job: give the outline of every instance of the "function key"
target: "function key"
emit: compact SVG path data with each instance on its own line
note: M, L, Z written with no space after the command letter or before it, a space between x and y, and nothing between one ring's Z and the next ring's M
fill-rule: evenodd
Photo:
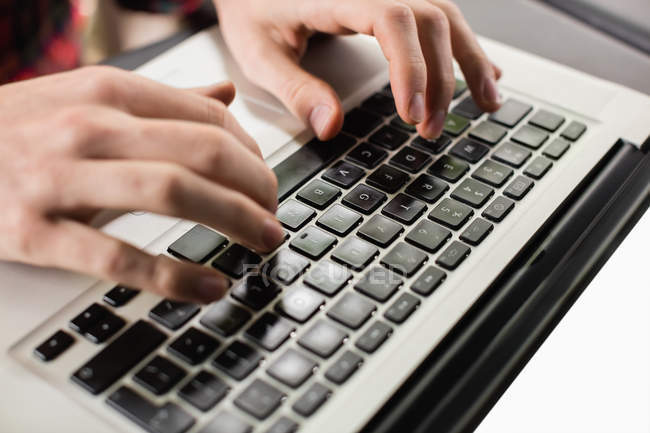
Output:
M384 116L389 116L395 113L396 111L395 103L392 97L386 95L381 93L375 93L367 99L362 103L362 107L377 114Z
M104 302L105 302L114 307L118 307L122 306L126 304L134 297L139 293L139 290L129 288L122 286L116 286L106 293L103 298Z
M203 362L209 356L218 348L219 344L217 340L196 328L190 327L172 343L168 347L169 352L191 365L196 365Z
M528 166L523 173L535 179L541 179L548 171L553 165L552 161L547 158L543 156L537 156Z
M569 149L570 145L568 142L561 138L558 138L553 141L544 149L543 154L546 156L556 160L563 156L564 153Z
M523 103L514 99L509 99L504 102L499 110L491 114L489 118L493 121L511 128L517 125L533 108L531 105Z
M352 150L347 156L348 160L362 166L363 167L371 169L375 167L388 156L388 153L384 150L369 143L363 142Z
M516 200L522 199L534 185L534 182L530 179L524 176L517 176L506 188L503 192L505 195Z
M396 196L382 209L382 213L398 221L409 225L416 221L427 209L425 203L401 193Z
M245 273L250 271L256 267L262 260L260 256L252 251L239 244L233 244L220 255L212 262L212 266L221 271L234 278L241 278Z
M446 155L442 155L428 170L430 174L448 181L454 183L460 179L469 169L469 165L465 162L457 158Z
M514 142L522 144L530 148L535 149L539 148L549 137L548 133L540 129L530 125L524 125L519 128L511 138Z
M234 401L235 405L249 414L261 420L265 419L275 411L286 397L286 395L266 382L259 379L255 379Z
M409 232L405 239L407 242L411 243L424 250L431 253L435 253L451 236L451 232L447 229L428 220L424 219L417 224L414 229Z
M461 95L467 90L467 85L464 81L457 79L455 81L455 87L454 91L453 98L454 99L458 98Z
M464 244L455 240L438 258L436 261L437 264L447 269L452 270L456 269L462 262L470 253L470 248Z
M466 179L460 184L459 184L451 194L451 197L476 208L481 208L494 193L493 189L473 179Z
M226 245L228 241L225 237L202 225L197 224L169 246L167 251L174 256L178 258L196 263L204 263L219 250Z
M429 203L435 203L449 188L448 184L429 175L422 174L406 188L405 192L413 196Z
M445 198L442 202L437 205L429 215L429 218L444 225L456 230L464 225L474 213L471 208L453 199Z
M282 224L284 226L290 230L295 231L299 230L301 228L315 216L316 212L309 207L294 200L289 200L280 206L276 213L277 218Z
M272 377L286 385L292 388L298 388L312 375L318 364L308 357L294 349L288 349L267 368L267 373Z
M516 168L521 167L524 163L531 155L531 151L523 147L510 142L506 142L499 147L493 154L492 157L498 161L505 163Z
M363 359L358 355L350 351L346 351L325 373L325 377L329 380L337 384L342 384L350 378L358 369L363 364Z
M322 260L308 273L304 279L304 283L329 296L332 296L342 289L352 277L352 274L346 269L328 260Z
M427 260L427 256L419 250L405 243L400 242L391 249L388 254L385 255L380 263L395 272L409 277L415 273Z
M265 433L295 433L298 431L299 425L294 421L285 416L281 416ZM232 433L229 430L228 433ZM249 433L247 432L241 432L244 433Z
M82 335L109 313L108 309L96 303L93 303L85 310L69 322L69 327Z
M331 395L331 390L319 383L313 383L310 387L292 406L293 410L304 417L308 417L315 413L318 409Z
M376 309L375 305L371 302L357 293L348 292L343 295L327 313L328 317L352 329L359 329L370 317L374 313Z
M175 330L181 327L200 311L200 307L197 305L189 303L173 301L165 299L152 308L149 313L149 317L171 330Z
M339 236L344 236L351 232L362 220L362 216L359 214L339 204L335 204L320 217L317 221L317 225Z
M87 339L96 344L102 343L111 337L125 325L125 320L109 312L96 323L87 330L84 335Z
M237 285L231 291L231 296L254 310L260 310L270 303L277 295L282 290L278 285L267 277L262 275L250 275Z
M495 162L491 160L486 160L481 165L472 175L472 177L495 187L500 187L513 175L513 170L506 166Z
M216 376L204 370L198 373L183 387L179 391L179 397L191 404L198 409L205 412L211 409L226 396L230 389L228 385L222 380Z
M156 356L150 361L139 371L134 376L133 380L154 394L161 395L167 392L185 377L186 373L182 368L167 359L160 356Z
M355 343L356 347L367 353L372 354L387 340L392 333L392 328L386 324L380 321L376 321L363 333Z
M292 323L270 312L266 312L246 330L246 336L268 351L274 351L287 340L295 329Z
M355 237L349 237L332 253L332 258L338 262L358 271L363 270L375 257L379 251L376 247L369 243Z
M311 182L297 193L297 198L318 209L324 209L336 199L340 194L342 190L317 179Z
M409 176L405 173L387 165L382 165L370 175L367 177L366 182L370 185L388 193L395 193L405 184L410 180Z
M475 139L482 141L491 145L495 145L503 139L507 133L506 129L499 125L489 121L483 121L469 132L469 136Z
M544 129L550 132L554 132L564 123L565 119L564 117L550 112L542 109L537 112L529 121L531 124Z
M412 146L425 151L429 153L437 154L443 151L451 144L452 140L449 136L442 134L441 136L435 139L426 139L420 136L416 137L411 143Z
M34 354L42 360L45 361L50 361L56 358L71 346L75 341L73 337L67 333L61 330L59 330L40 345L34 350Z
M400 278L386 269L378 266L372 268L356 283L354 287L357 291L366 295L380 302L384 302L392 296L403 282Z
M493 229L493 225L489 222L481 218L476 218L466 229L460 236L461 240L471 245L475 246L481 243Z
M344 131L357 137L364 137L382 123L382 118L370 112L361 109L355 108L345 115L344 123L342 129Z
M420 171L424 166L430 162L430 158L427 154L415 149L411 147L407 147L400 150L390 161L390 163L398 167L413 173Z
M335 237L318 228L313 226L310 226L305 229L292 240L290 244L291 248L312 259L316 260L323 256L330 248L336 244L337 240Z
M238 341L233 341L225 350L214 359L213 365L233 378L237 380L242 380L258 367L263 359L263 357L257 350L242 342Z
M366 185L359 184L342 199L342 203L349 207L365 214L370 214L375 210L385 201L387 197L384 193Z
M355 184L365 175L365 171L354 165L343 161L339 161L327 170L323 175L324 179L338 186L346 189L349 188Z
M424 271L411 286L411 290L421 295L426 296L430 295L446 278L446 273L443 271L433 266L429 266Z
M512 210L514 206L514 202L506 197L499 196L483 211L482 216L495 222L501 222L508 214Z
M452 113L448 113L445 120L443 129L445 133L454 136L458 136L464 132L470 125L470 120L460 115Z
M572 121L564 130L561 134L562 137L566 139L571 141L575 141L579 139L583 135L587 128L585 124L576 121Z
M265 274L278 281L287 285L291 284L309 267L310 263L306 258L288 249L282 249L263 266Z
M324 297L316 292L302 285L293 288L283 296L281 300L276 305L276 310L285 316L290 318L300 323L303 323L310 319L325 303Z
M464 99L453 108L452 112L466 118L475 120L479 118L483 114L483 110L478 107L471 96L468 96Z
M403 231L403 227L399 224L381 215L373 215L358 231L359 236L381 247L386 247L392 243L399 235Z
M244 308L234 304L226 299L221 299L210 306L205 314L201 318L200 323L207 328L225 337L231 336L235 333L251 318L251 314Z
M340 348L343 344L348 335L329 321L325 320L319 320L298 340L298 344L310 351L323 358L328 358Z
M416 131L416 126L414 125L409 124L403 121L399 115L396 115L391 121L391 125L395 126L395 127L400 129L409 133L415 133Z
M450 153L471 163L475 163L481 160L488 152L489 148L471 139L464 138L459 141L451 148Z
M394 302L384 314L384 317L395 323L400 324L407 320L419 306L420 302L419 298L408 293L402 293L398 299Z
M390 150L396 149L406 142L410 136L406 133L396 129L389 126L384 126L369 137L369 141L372 143Z

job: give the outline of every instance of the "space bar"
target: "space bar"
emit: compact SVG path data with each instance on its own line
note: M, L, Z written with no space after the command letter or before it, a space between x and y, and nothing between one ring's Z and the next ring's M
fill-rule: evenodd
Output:
M326 166L342 155L355 144L356 140L351 137L341 133L331 140L325 142L315 139L306 144L275 167L273 169L278 179L278 200L281 202L294 192L317 173Z

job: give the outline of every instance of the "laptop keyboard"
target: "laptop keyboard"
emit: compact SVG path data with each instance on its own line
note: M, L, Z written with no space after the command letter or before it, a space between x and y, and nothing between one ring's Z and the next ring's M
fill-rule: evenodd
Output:
M493 231L569 149L586 132L586 125L510 97L499 111L487 116L476 105L460 80L455 95L458 101L447 118L441 138L425 140L399 118L388 86L346 114L342 133L326 144L314 140L274 169L280 178L278 218L287 230L287 241L274 252L263 257L198 224L168 246L168 253L178 259L211 265L234 280L228 297L205 307L165 299L152 306L147 316L128 323L119 310L138 296L139 290L117 286L69 321L69 331L59 330L33 351L44 363L55 359L81 337L102 348L70 375L72 381L93 395L107 391L106 404L147 431L171 433L251 432L255 426L249 419L272 420L271 433L295 432L362 367L365 359L378 351L440 286ZM415 277L407 287L403 281Z

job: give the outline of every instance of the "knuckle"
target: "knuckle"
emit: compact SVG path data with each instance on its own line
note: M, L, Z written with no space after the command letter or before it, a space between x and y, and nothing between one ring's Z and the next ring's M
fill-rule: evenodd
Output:
M134 271L137 266L136 262L131 259L129 253L130 248L126 245L119 241L115 240L106 248L102 257L98 257L99 263L97 266L101 273L111 279L117 281L121 280Z
M115 127L108 123L103 121L100 113L92 107L77 106L63 110L60 114L56 122L61 131L65 131L62 145L66 153L76 155L83 153L87 146L99 138L105 139L114 132Z
M304 91L307 87L308 83L306 80L298 78L300 79L290 79L286 81L282 88L281 93L283 95L283 99L291 105L295 103L300 100L300 96Z
M37 233L38 222L29 210L23 207L18 207L7 213L3 227L7 230L3 230L3 234L9 238L12 252L18 259L29 259L33 256L40 238Z
M178 168L171 168L164 173L160 181L155 183L155 197L171 209L177 209L181 207L181 201L183 197L184 185L184 178L182 169Z
M104 66L93 66L86 69L86 79L82 86L85 95L94 101L100 102L108 104L119 102L120 88L119 84L122 80L123 72L112 67Z
M152 275L150 280L154 283L154 288L161 294L173 298L178 298L181 293L182 284L180 284L182 279L177 267L162 258L156 258L151 271Z
M454 20L463 16L462 12L458 6L454 2L447 0L438 0L436 4L438 7L442 9L450 20Z
M206 117L209 123L214 125L223 126L225 125L226 108L225 104L221 101L209 98L205 98L206 102Z
M449 27L449 21L447 16L443 10L437 7L431 7L427 9L424 17L429 25L430 25L434 28L444 31L448 31Z
M383 12L382 16L382 20L386 23L391 23L395 22L400 23L409 23L413 22L414 18L414 14L412 9L407 5L403 3L397 2L392 2L387 6Z

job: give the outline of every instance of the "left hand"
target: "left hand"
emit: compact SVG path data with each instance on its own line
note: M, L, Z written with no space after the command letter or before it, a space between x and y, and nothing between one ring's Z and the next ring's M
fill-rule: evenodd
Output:
M303 70L298 64L306 49L308 38L316 32L339 34L362 33L376 37L390 65L390 79L399 115L407 122L416 125L420 135L429 138L440 136L448 108L452 98L455 84L452 57L458 61L476 103L486 111L495 111L500 105L496 81L500 78L501 71L489 61L457 6L448 0L214 0L219 15L221 31L234 56L249 79L269 91L281 100L292 113L311 126L320 139L332 138L340 130L343 120L343 112L340 100L331 86Z

